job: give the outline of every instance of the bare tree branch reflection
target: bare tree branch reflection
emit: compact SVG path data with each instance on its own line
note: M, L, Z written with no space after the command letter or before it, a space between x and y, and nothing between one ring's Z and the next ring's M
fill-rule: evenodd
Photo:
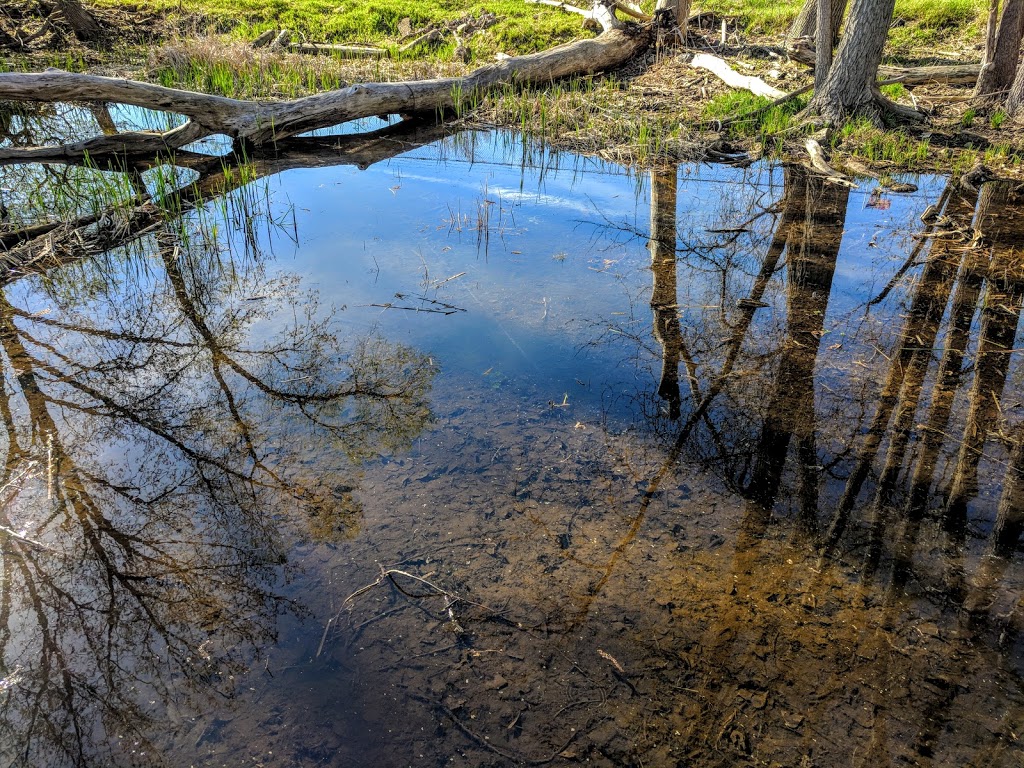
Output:
M8 252L0 297L0 360L5 384L0 400L2 582L0 588L1 754L8 765L89 765L112 762L160 763L160 745L147 740L151 724L169 719L171 728L188 728L188 714L213 698L235 696L236 679L277 633L278 613L299 610L280 589L288 573L287 554L295 540L333 541L354 535L360 526L359 463L369 457L404 448L431 420L427 399L435 368L422 354L378 338L339 339L333 316L292 277L266 278L259 254L225 259L216 240L184 237L176 216L255 176L217 160L215 173L153 202L137 200L38 239L29 237ZM365 154L266 160L266 173L286 162L364 161L409 146L385 137ZM259 322L275 326L273 336L253 335Z

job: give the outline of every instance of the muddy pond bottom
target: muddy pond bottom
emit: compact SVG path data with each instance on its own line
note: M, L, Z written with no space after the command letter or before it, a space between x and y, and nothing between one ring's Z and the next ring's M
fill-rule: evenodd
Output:
M972 191L939 177L912 178L919 191L901 195L832 185L801 167L670 165L643 173L539 148L514 135L397 127L359 139L326 135L296 140L268 158L189 158L126 175L73 167L59 177L27 165L0 169L6 193L27 219L41 203L75 223L69 176L118 227L95 219L5 280L0 305L4 469L0 625L0 760L4 765L335 766L739 766L1022 766L1024 717L1021 527L1024 523L1024 389L1019 321L1024 290L1024 198L994 182Z

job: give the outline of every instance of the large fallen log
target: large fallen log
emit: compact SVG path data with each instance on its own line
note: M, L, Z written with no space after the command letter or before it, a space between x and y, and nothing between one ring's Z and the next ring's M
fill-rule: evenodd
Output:
M932 83L938 83L962 85L974 85L981 70L981 64L965 64L961 65L946 65L910 67L879 66L878 75L883 82L899 82L905 85L922 85Z
M609 7L600 4L591 13L605 31L595 38L568 43L537 53L512 57L477 69L465 76L408 82L355 84L341 89L285 101L249 101L191 92L136 81L57 71L27 74L13 73L0 74L0 100L42 102L98 102L117 103L182 114L188 118L182 126L166 132L141 131L96 137L58 146L0 149L0 159L44 162L88 155L96 160L105 155L173 150L208 136L222 134L258 147L309 131L367 117L388 114L408 115L440 112L469 105L487 91L506 84L539 84L578 74L587 74L621 65L646 48L652 38L652 27L620 22Z

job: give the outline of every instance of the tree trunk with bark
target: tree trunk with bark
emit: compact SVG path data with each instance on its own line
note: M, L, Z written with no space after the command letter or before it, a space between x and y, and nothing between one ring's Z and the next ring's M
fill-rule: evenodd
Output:
M56 0L56 7L71 27L76 37L83 42L92 42L98 40L103 35L103 27L92 13L83 6L79 0Z
M787 36L787 44L802 38L812 40L816 43L818 38L817 31L817 12L818 0L806 0L797 17L791 26ZM838 42L839 32L846 9L849 0L831 0L830 14L833 46Z
M895 0L854 0L846 30L840 42L833 65L822 88L817 91L808 106L809 113L819 115L832 125L840 124L853 114L864 114L877 119L881 107L888 105L877 91L875 81L893 12Z
M655 11L667 11L671 13L676 22L682 36L685 37L685 32L692 4L692 0L657 0Z
M1024 29L1024 0L1005 0L992 47L987 46L982 68L974 92L975 98L991 103L1001 100L1010 87L1017 69L1020 46Z
M1014 80L1010 87L1004 107L1005 111L1012 116L1018 116L1021 112L1021 108L1024 103L1024 66L1018 66Z
M817 0L817 29L816 40L817 40L814 75L815 90L822 90L833 60L833 48L834 42L830 33L832 22L831 0ZM822 39L828 37L828 44Z

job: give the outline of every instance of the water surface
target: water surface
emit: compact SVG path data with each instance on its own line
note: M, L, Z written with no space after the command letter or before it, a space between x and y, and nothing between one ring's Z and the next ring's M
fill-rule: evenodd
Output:
M1022 397L1019 320L1024 284L1019 254L1024 211L1013 187L920 177L913 195L831 186L801 167L674 165L643 173L530 145L517 136L418 127L353 138L321 136L245 162L189 156L127 174L21 165L0 170L8 206L26 220L43 208L83 227L54 230L46 247L14 245L5 258L0 315L4 440L0 638L0 756L10 765L886 765L1020 765L1024 720L1021 641Z

